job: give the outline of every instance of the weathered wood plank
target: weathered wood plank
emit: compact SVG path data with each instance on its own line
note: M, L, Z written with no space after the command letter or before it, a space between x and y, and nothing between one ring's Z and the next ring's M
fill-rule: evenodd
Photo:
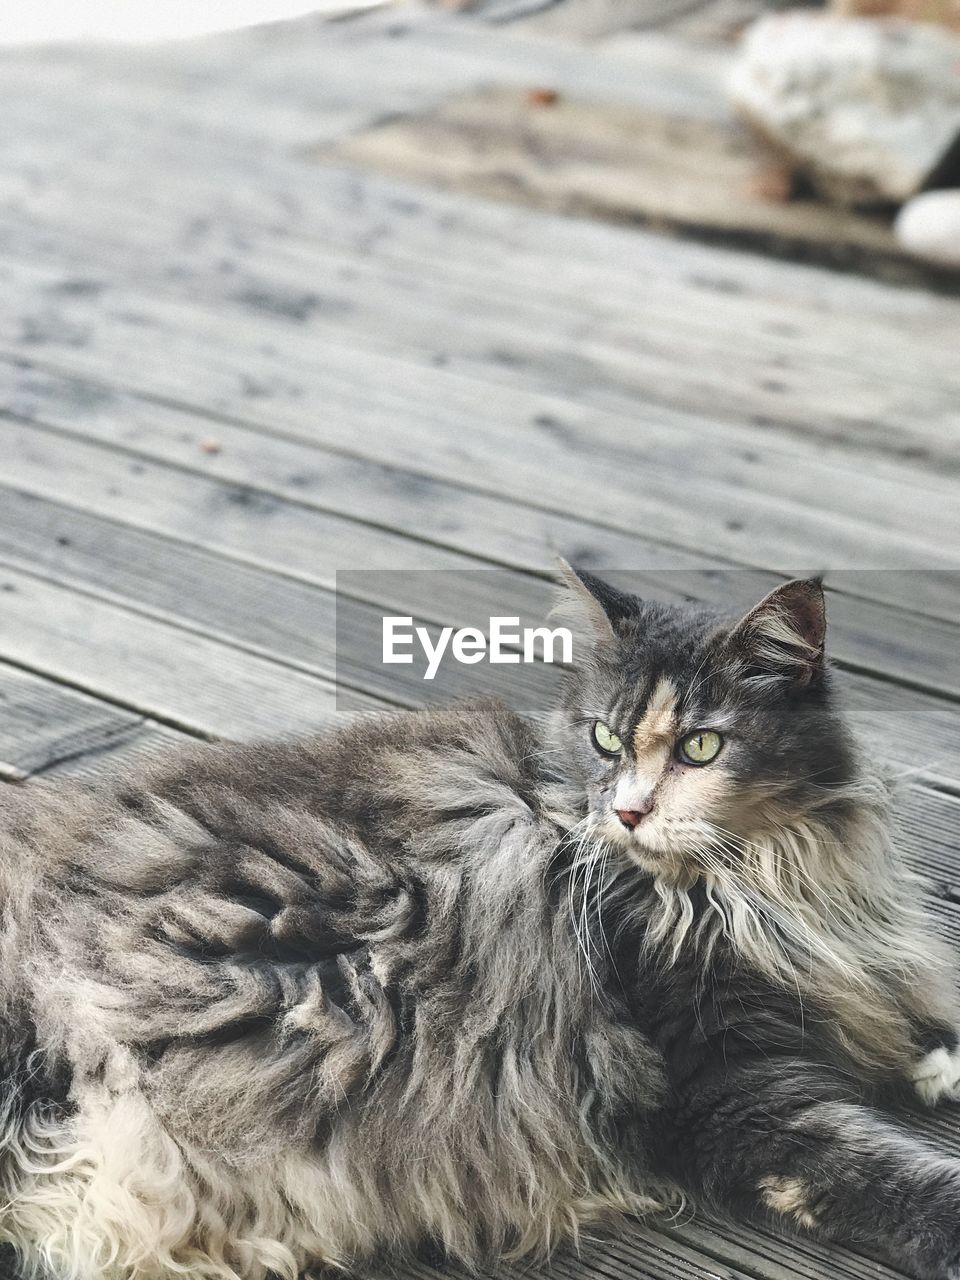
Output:
M665 31L674 43L710 52L719 44L731 47L748 24L767 10L770 0L695 0L691 3L677 5L671 0L649 0L649 8L658 18L651 17L650 22L638 24L640 33L624 26L603 40L603 49L627 57L641 40L645 46L652 32Z
M5 419L0 427L5 449L3 474L25 494L47 495L76 510L96 512L121 523L136 524L187 543L210 547L252 564L269 567L295 578L332 585L335 567L358 563L370 569L470 569L483 562L478 557L432 546L428 541L326 511L321 504L297 498L298 483L292 474L288 493L277 494L270 486L220 479L145 450L100 443L96 437L44 431L34 425ZM221 425L174 411L196 454L202 457L201 442ZM533 563L539 550L552 542L545 528L538 526L526 531L518 529L519 555ZM396 500L414 501L424 496L415 476L397 475ZM651 554L654 564L672 562L657 548ZM70 417L70 404L63 404L64 422ZM568 539L556 538L557 545L568 545Z
M567 520L545 522L541 512L371 463L366 466L296 440L268 439L229 424L218 424L220 453L208 456L197 446L208 424L176 408L142 403L97 390L89 395L68 380L28 377L8 401L21 409L39 407L44 417L76 430L90 421L97 440L134 450L134 457L120 457L16 423L0 423L10 481L35 493L46 493L74 505L80 500L116 517L248 557L253 546L260 561L331 586L336 565L465 569L484 562L546 570L556 549L587 564L609 564L615 554L621 563L649 565L656 571L631 580L662 598L694 597L724 606L760 597L776 583L776 576L690 568L704 558L669 554L637 537L619 537ZM844 574L830 576L833 652L842 661L907 683L960 696L960 663L956 624L926 618L919 626L910 608L924 607L923 574L877 573L871 586L898 605L892 610L844 592ZM472 621L436 611L460 602L470 609L469 576L461 584L424 578L423 597L392 602L439 621ZM45 533L43 512L12 496L21 517L11 523L7 546L24 537L19 555L64 558ZM537 602L536 587L517 578L515 592L496 601L502 614ZM428 549L402 533L414 495L419 503L419 533L442 545ZM312 516L311 503L375 523L378 529ZM224 490L207 480L187 478L190 469L245 488ZM960 595L960 573L943 578L943 586ZM564 468L573 476L586 468L572 455ZM142 458L177 464L177 469L156 470ZM505 574L496 585L504 593L514 580ZM548 607L548 588L540 587L543 610ZM407 592L421 584L415 577L403 585ZM385 537L385 525L400 536ZM861 574L853 589L863 590Z
M146 724L143 717L0 662L0 779L15 781L87 754L109 752L131 740Z
M428 691L413 668L381 668L364 657L340 654L339 671L334 650L333 594L218 557L198 548L182 547L137 529L112 526L84 514L9 492L6 507L12 516L0 533L0 558L35 573L40 569L60 580L58 587L12 571L10 578L14 608L7 610L6 628L14 633L27 615L18 597L35 589L47 610L62 609L66 619L89 608L93 591L105 618L127 616L109 602L115 599L139 611L244 648L243 662L259 652L330 681L335 677L371 696L415 704L429 692L432 699L449 693L444 670ZM843 673L851 704L882 756L960 791L960 725L950 703L862 675ZM69 624L49 612L45 624L35 617L31 636L0 641L0 652L42 669L77 680L76 671L96 662L96 639L77 651L57 634ZM423 584L425 605L437 591L430 619L472 620L471 615L445 614L459 591L482 615L502 611L505 574L490 575L490 597L484 598L484 574L428 574ZM512 675L510 689L527 697L523 705L532 711L546 709L552 695L552 673L533 668ZM216 719L234 712L215 703L223 689L211 690L190 713L189 682L180 677L185 687L175 690L180 720L210 730L199 708ZM375 634L384 608L411 607L403 600L361 602L341 599L339 608L356 618L356 629ZM545 612L552 591L548 583L519 579L509 605L525 611L540 601ZM115 674L101 687L92 673L81 678L86 687L118 697ZM149 684L169 696L169 670L149 671ZM224 661L218 648L192 659L203 666ZM324 722L314 697L306 714L309 723ZM503 678L491 670L487 684L491 693L500 691ZM258 710L256 724L287 725L286 714L265 721ZM302 685L302 677L291 674L291 698ZM128 677L123 701L136 697ZM476 670L477 688L484 686L484 671ZM419 579L404 575L397 589ZM285 688L282 671L271 677Z
M714 1280L747 1280L750 1275L734 1263L721 1261L698 1248L695 1243L669 1236L657 1229L657 1220L651 1220L651 1226L638 1224L627 1227L622 1234L610 1235L596 1242L586 1239L578 1252L567 1249L550 1265L540 1268L540 1274L546 1277L556 1275L566 1280L573 1280L586 1274L605 1277L609 1280L625 1280L637 1271L653 1280L697 1280L705 1275ZM526 1268L512 1268L517 1280L528 1272Z
M832 296L829 276L798 272L797 279L781 279L773 296L753 281L759 260L721 253L699 265L693 255L680 282L658 265L671 251L632 232L607 245L606 259L588 253L594 228L573 223L577 241L544 246L529 276L532 248L520 259L509 243L516 219L483 228L488 251L475 263L483 239L471 247L460 223L469 219L457 205L453 210L425 194L320 174L312 184L302 167L289 162L254 217L234 193L225 209L221 186L210 190L184 160L182 180L201 208L185 218L169 184L147 171L136 189L151 202L148 217L125 213L105 195L99 206L75 207L84 172L44 183L31 173L29 199L22 198L7 212L10 251L31 258L28 244L65 247L84 238L84 223L107 227L75 250L88 268L108 254L117 263L130 254L130 241L151 245L151 253L141 255L137 269L146 276L169 242L179 273L247 261L259 242L274 247L301 297L309 263L314 278L329 246L350 242L355 254L407 256L418 243L417 272L438 261L456 278L464 271L481 272L483 293L509 286L542 303L542 312L569 311L572 323L586 305L597 313L591 331L601 334L621 314L635 336L629 360L646 396L681 404L691 396L704 412L760 416L774 428L838 434L872 448L882 445L903 454L901 435L932 448L935 439L955 457L955 415L939 389L944 378L956 377L949 334L956 331L957 313L920 294L891 291L912 323L907 333L891 331L885 297L859 296L855 286L844 308ZM712 377L696 364L697 335L710 332L723 355L723 382L688 388L688 369ZM669 370L636 342L637 330L655 335L668 328L679 357ZM586 395L610 394L588 349ZM558 242L554 220L545 219L542 240ZM42 230L44 215L61 208L61 221ZM324 222L305 240L301 222ZM122 194L122 210L139 198L128 189ZM552 379L571 376L557 360ZM845 394L861 364L856 394ZM555 270L556 254L563 253L563 274ZM754 376L741 379L745 361Z
M651 416L643 402L698 415L716 428L718 415L731 419L744 447L764 443L777 431L833 437L838 463L853 441L894 451L910 476L918 449L956 465L956 407L948 392L960 384L952 352L936 339L892 339L891 332L852 310L833 326L828 315L810 315L801 333L782 303L766 309L731 273L700 277L699 305L659 306L648 289L616 298L574 264L564 269L564 287L519 281L507 271L458 278L457 272L374 264L310 246L266 252L226 230L205 232L193 243L188 294L226 308L213 327L237 336L252 312L266 329L279 319L300 323L282 327L290 356L316 349L309 335L322 335L336 348L347 333L365 355L397 353L428 366L438 358L497 385L547 390L616 414ZM146 321L150 312L122 293L124 279L141 288L145 279L172 297L183 291L185 228L180 221L142 236L151 243L150 255L90 238L74 250L73 271L86 271L85 290L97 293L109 284L114 305ZM15 333L34 344L55 342L58 326L76 347L90 334L85 314L98 305L59 269L50 277L13 241L17 261L4 263L12 302L19 282L35 291ZM70 231L62 227L53 239L60 262L66 260ZM445 262L451 251L442 233L434 246L434 258ZM158 247L173 232L175 240L168 268ZM947 334L960 324L960 302L944 319ZM453 309L461 319L453 332L445 321ZM97 263L104 278L88 278Z
M552 39L589 43L604 48L621 32L645 31L650 28L671 27L684 19L687 7L672 0L581 0L579 4L558 3L535 7L531 13L523 13L523 4L516 6L520 11L512 20L519 24L518 29L548 36ZM480 0L478 8L469 10L470 15L486 19L491 5L489 0ZM716 0L695 5L697 10L717 8ZM691 60L696 62L697 46L691 46ZM704 51L709 55L714 53L714 46ZM497 8L494 0L493 7L496 14Z
M866 1258L849 1249L838 1249L807 1239L779 1235L773 1232L715 1220L705 1215L675 1225L667 1224L662 1229L665 1234L701 1249L709 1255L738 1265L758 1280L892 1280L903 1273L880 1262Z
M502 30L490 31L447 14L409 7L403 12L370 13L343 24L315 24L309 19L269 30L251 30L170 47L86 48L80 57L70 47L0 51L6 92L28 92L46 72L44 97L52 103L69 102L111 115L115 127L105 129L105 142L112 142L126 119L135 119L146 137L179 138L185 122L230 139L269 140L274 147L322 129L335 134L376 117L385 110L411 109L442 94L500 79L519 84L558 83L569 92L633 102L656 102L666 109L713 114L717 111L716 74L691 66L686 81L678 81L672 69L652 62L645 77L637 77L635 51L624 61L568 46L516 37ZM112 83L119 75L140 87L140 96L124 99ZM37 103L36 128L44 123L43 103ZM373 81L365 74L374 62L379 72Z
M840 411L846 436L872 446L885 439L892 449L902 448L901 434L907 431L915 438L913 427L939 435L946 448L955 432L955 415L946 399L940 398L940 408L929 402L928 396L941 396L937 389L955 364L942 339L951 332L950 320L935 327L923 323L910 362L904 362L902 334L894 341L890 325L871 323L876 303L865 298L846 316L844 333L833 331L830 312L822 306L805 320L803 335L797 336L795 320L785 321L785 307L793 305L782 298L765 302L751 288L738 259L721 259L714 261L712 274L690 274L700 282L680 311L663 313L647 280L642 278L643 292L632 291L626 315L634 315L652 334L667 325L673 342L680 344L680 356L671 370L660 366L650 352L631 348L630 359L634 377L643 369L644 394L664 399L684 397L685 369L699 369L704 360L684 351L687 335L710 317L726 347L723 386L710 389L710 411L717 412L732 394L737 412L761 413L773 428L786 410L789 421L811 395L817 399L803 428L836 433L842 424L833 411ZM183 262L183 251L211 262L223 262L223 252L238 256L238 244L247 243L250 230L241 218L238 226L218 228L225 215L211 211L212 217L199 219L206 229L192 241L178 214L168 210L168 221L149 231L141 227L145 241L151 243L152 253L137 264L147 274L158 244L173 236L178 239L178 261ZM590 280L575 255L564 260L564 279L570 276L570 285L562 295L567 305L582 308L584 297L602 296L609 326L612 287L603 276ZM556 311L558 300L549 294L558 273L547 274L548 264L545 258L538 283L523 282L527 298L544 295L544 302ZM877 364L872 375L865 368L858 384L858 394L843 394L849 369L868 357ZM108 252L116 259L118 251L106 236L99 251L94 242L80 251L87 264ZM302 288L305 266L293 260L286 269L296 277L299 288L287 293L287 302L308 296ZM438 231L432 251L446 262L450 252L463 253L461 243L451 246ZM737 385L743 354L758 361L754 378ZM910 379L910 396L895 397L892 379ZM570 380L571 369L557 360L552 380ZM46 232L47 243L63 244L70 234L67 227L56 233ZM274 297L278 307L284 302L284 289L260 289L261 297ZM586 379L585 394L596 396L598 377ZM923 368L942 347L942 358L923 377ZM496 277L488 269L482 283L486 293L493 287ZM908 297L903 305L916 320L916 298ZM827 361L819 370L811 366L814 349L818 351L817 361ZM369 238L376 239L376 219L370 220ZM628 238L622 249L627 256L635 242ZM858 420L850 421L851 406L855 406ZM638 298L643 296L643 312L636 311ZM407 201L420 213L422 208L408 196ZM385 200L380 225L390 209ZM824 392L832 399L832 406L822 401ZM905 412L910 403L916 403L916 412ZM518 273L514 267L506 276L513 279ZM935 426L946 411L941 430ZM582 374L582 355L575 372ZM952 312L952 329L956 327L956 312ZM706 400L700 391L700 408ZM429 211L440 221L439 211ZM883 367L883 379L875 374ZM621 270L618 287L623 290ZM503 368L496 372L503 379Z
M383 50L366 48L366 54L385 65L383 82L378 84L379 116L422 105L427 85L432 99L439 92L490 83L494 76L515 86L520 66L528 77L540 70L568 92L591 87L603 101L644 100L647 110L683 112L686 118L708 122L711 129L729 129L729 113L722 90L726 60L719 49L691 58L689 44L661 37L633 40L629 59L621 65L616 55L595 51L592 61L604 63L607 75L601 79L584 54L549 43L539 47L501 35L477 58L485 33L454 22L431 27L421 22L404 25L395 22L379 33L367 28L367 44L384 44ZM327 55L335 82L343 60L358 56L351 47L325 33L325 40L314 37L318 56ZM443 43L447 62L459 67L460 76L453 82L425 56L428 45L435 49L438 39ZM216 66L212 77L209 63L205 68L210 85L206 97L220 101L221 111L227 86L222 82L223 66ZM828 237L817 235L817 223L831 219L831 211L812 206L800 221L812 224L809 238L824 244ZM273 133L288 134L296 106L278 114L276 92L266 107L269 115L279 116ZM759 205L759 214L775 226L781 218L797 222L797 210ZM342 90L339 99L352 123L359 124L364 104ZM838 215L833 239L856 238L848 226L859 220ZM421 93L411 93L408 71L411 61L421 63ZM404 77L396 77L396 44L405 46ZM319 127L327 134L338 132L321 111ZM287 65L287 80L299 81L297 64ZM262 97L248 73L244 79L252 96ZM326 105L314 87L309 99L314 107ZM148 65L147 85L159 70L156 61ZM869 240L876 234L865 219L862 236ZM274 86L290 102L289 83ZM211 110L208 100L194 108L197 113ZM633 63L635 86L624 72ZM269 66L271 50L260 50L264 60ZM889 252L902 257L892 244ZM594 72L585 79L583 73L588 68ZM388 30L391 39L381 39Z
M598 254L596 223L543 218L543 237L536 237L527 219L509 218L506 211L356 174L309 168L287 160L265 190L234 192L225 203L222 189L229 176L208 174L214 156L184 157L177 193L148 171L135 191L125 188L101 152L71 174L69 186L32 171L24 193L6 202L3 245L26 260L44 256L53 247L61 254L85 252L91 265L102 261L105 250L128 255L137 243L179 252L181 269L206 270L213 264L258 259L275 267L342 262L345 255L411 267L430 275L442 259L445 273L465 284L479 273L494 297L521 289L553 308L596 307L602 299L601 316L621 308L636 308L639 285L647 317L664 323L680 315L691 334L728 331L733 315L752 349L788 351L800 337L806 351L842 370L832 338L853 339L851 357L867 365L892 348L888 311L900 290L869 296L869 282L854 280L842 291L828 273L805 270L794 279L765 280L770 264L754 257L688 246L675 263L676 247L638 231L622 232ZM934 322L952 314L956 304L917 292L903 302L920 329L914 374L918 386L931 362L943 368L949 344ZM14 185L29 157L0 151ZM698 297L711 306L676 308ZM104 219L110 219L96 237L88 228ZM565 267L561 276L552 267L559 254ZM185 214L182 200L189 192L190 212ZM495 242L496 258L482 253ZM144 271L155 269L144 257Z
M14 490L0 490L0 562L49 579L68 589L94 593L98 598L130 605L157 618L203 630L206 634L295 666L332 675L333 668L334 594L253 565L244 564L125 525L117 524Z
M432 112L404 116L392 111L369 128L325 144L314 154L328 162L354 164L401 177L444 181L446 185L552 209L603 214L616 219L759 237L836 254L847 262L857 257L904 265L903 275L910 277L909 260L882 219L840 211L813 199L773 204L750 195L749 186L761 157L754 139L729 116L720 98L715 119L666 115L655 109L600 101L581 104L562 96L551 111L531 111L522 88L514 87L450 98ZM94 189L89 197L103 201L103 189ZM914 266L913 275L922 279L922 268Z
M710 1280L820 1280L824 1273L806 1260L802 1244L797 1252L800 1269L790 1269L790 1244L770 1237L779 1247L781 1262L774 1261L725 1239L722 1225L707 1227L687 1238L686 1229L654 1217L648 1223L629 1224L615 1236L607 1232L585 1235L577 1252L569 1247L561 1248L549 1263L504 1264L494 1273L481 1273L505 1280L520 1280L524 1277L558 1277L562 1280L574 1280L585 1275L617 1280L638 1276L648 1280L694 1280L708 1276ZM873 1268L848 1250L814 1246L814 1258L819 1258L823 1267L833 1263L837 1269L829 1274L841 1280L897 1280L901 1273L882 1266ZM467 1272L450 1264L440 1271L419 1261L404 1267L404 1274L416 1280L437 1280L441 1276L467 1280ZM385 1280L380 1272L375 1280Z
M649 412L633 423L586 411L556 398L515 396L482 384L389 360L372 361L326 346L319 369L292 340L268 357L225 338L200 354L187 326L176 339L176 370L155 354L157 334L131 322L114 330L91 307L87 313L97 330L81 351L71 345L70 331L24 348L26 360L49 362L80 375L72 383L51 370L17 366L16 359L0 367L5 403L15 411L76 430L87 423L133 446L138 438L112 416L121 410L134 422L160 420L162 405L146 407L106 386L81 386L108 378L121 356L139 359L134 381L146 397L206 401L193 415L208 410L279 438L255 447L278 454L285 439L372 461L371 478L382 475L384 455L410 475L443 479L446 485L511 499L637 536L703 554L704 548L689 545L696 520L711 520L710 554L718 562L756 559L759 529L768 563L823 557L832 566L954 565L950 531L958 521L952 481L890 465L860 466L847 454L777 448L722 430L713 433L674 417L661 424ZM227 452L251 455L255 442L228 421L213 428ZM179 439L179 461L198 466L200 440ZM940 578L930 587L931 604L946 602L950 579ZM305 475L315 481L330 461L319 453ZM485 409L494 402L505 425ZM500 457L511 459L510 467L496 468ZM915 601L925 576L917 572Z
M85 782L100 778L108 771L124 769L182 744L189 736L145 718L141 724L128 732L100 743L81 744L77 749L52 757L49 763L39 765L25 781L29 784L36 777L51 781L62 777Z
M756 433L732 430L710 431L706 422L684 423L676 419L670 422L669 437L662 427L648 426L632 452L640 454L645 473L649 473L648 491L655 491L663 482L664 472L674 475L682 454L689 461L692 456L699 456L712 439L715 452L723 459L711 484L702 483L691 496L706 515L717 519L719 550L734 552L748 542L758 524L768 527L787 499L789 516L798 523L804 538L816 545L816 539L829 538L830 546L851 557L857 544L858 523L867 520L874 526L869 541L877 556L901 555L943 554L943 547L933 538L917 539L915 513L899 515L908 502L912 489L925 490L932 487L949 509L947 482L934 480L929 471L911 474L910 467L888 468L875 476L883 485L882 499L884 513L897 532L895 537L880 530L876 504L863 500L842 521L830 520L832 508L858 490L848 483L854 460L839 448L823 459L809 458L815 469L814 484L794 483L799 455L796 450L773 449L765 442L756 449ZM293 306L298 296L309 312L312 305L307 295L278 291L277 283L255 287L249 284L230 296L245 300L246 310L260 308L259 321L231 312L229 331L220 342L212 341L213 351L193 352L194 366L216 360L221 366L225 358L220 349L225 346L239 353L241 331L255 350L244 352L243 364L255 372L245 374L240 386L248 388L248 394L239 398L250 402L250 386L255 387L261 413L283 407L274 402L292 398L302 401L314 388L329 399L332 391L315 373L311 385L291 384L291 371L297 368L299 355L305 363L317 349L311 336L315 331L342 338L343 316L335 318L309 317L308 333L290 333L291 325L278 313ZM47 298L41 308L12 316L14 333L28 349L40 346L48 356L74 361L91 359L90 350L78 351L78 346L106 348L101 358L116 364L118 346L129 352L132 344L156 346L156 334L143 332L144 324L160 325L169 341L177 342L175 325L193 335L201 318L172 303L165 311L135 310L136 298L118 293L115 305L127 308L126 321L109 323L102 317L89 319L103 308L97 300L67 292L67 296ZM461 386L443 370L427 369L420 373L419 383L433 381L426 394L415 388L414 400L421 415L429 412L423 406L430 403L434 421L437 417L436 404L445 405L459 391L458 412L468 412L459 406L471 393L475 404L480 387ZM556 408L553 413L543 409L530 413L530 399L522 407L528 410L525 420L534 432L545 424L559 431L583 418L580 414ZM393 360L388 371L377 361L376 373L369 365L371 353L364 351L359 362L353 357L352 386L363 376L357 365L367 363L366 380L391 375L404 387L415 379L409 369L401 369ZM602 430L597 421L606 423L606 439L615 432L618 438L610 444L609 454L615 456L630 438L627 422L607 421L604 414L595 414L587 419L591 431ZM396 294L392 293L396 334L418 322L410 316L425 311L421 298L398 309L397 298L403 298L398 285ZM283 364L286 376L278 372L278 359L260 355L255 346L263 346L263 333L272 328L283 334ZM646 513L652 525L667 523L663 536L679 536L670 522L678 522L677 501L665 502ZM452 307L470 312L463 299L449 298L439 300L431 296L429 303L435 314L435 326L450 330L444 319ZM347 291L326 296L319 310L355 310L360 302ZM745 519L731 517L732 491L736 492L738 507L743 505L743 485L752 485L755 491ZM369 301L363 317L372 324L390 311L380 299ZM333 355L334 349L328 343L326 351L339 362L335 371L344 377L343 355ZM159 393L184 396L187 390L164 384ZM357 420L346 413L343 430L357 431ZM662 442L667 437L671 441L669 458L663 456ZM194 386L200 380L194 369L185 370ZM692 366L698 369L712 362L691 358ZM644 447L650 434L657 440L657 448ZM810 513L811 495L816 494L817 509ZM507 399L504 409L521 409ZM824 520L830 522L830 528L818 534ZM8 277L15 276L14 267L7 266ZM665 353L658 358L665 367L668 363ZM185 361L179 358L173 362L180 369ZM788 389L786 383L780 383L780 395ZM388 415L388 421L396 421L396 413ZM355 400L351 407L354 415L358 412ZM631 353L631 368L638 354ZM15 278L10 278L11 292L15 286ZM239 406L249 412L249 403ZM234 402L230 411L239 412ZM236 380L232 389L236 401ZM328 422L337 416L330 412ZM638 424L633 426L634 436L638 430ZM351 288L360 288L354 280ZM208 315L202 323L209 325Z
M3 608L0 612L0 658L72 685L130 710L192 733L228 736L252 736L319 729L333 722L337 704L333 684L188 631L31 576L6 566L0 572ZM339 691L340 706L362 709L377 705L361 695Z
M96 244L127 251L139 241L179 247L185 267L206 266L221 253L273 255L278 261L330 260L346 253L435 273L441 249L444 270L463 281L482 274L495 295L525 286L551 305L572 306L575 286L588 284L587 304L595 297L609 306L636 305L638 287L653 316L665 320L675 303L712 300L711 309L686 306L682 314L694 333L721 329L732 314L742 319L751 343L772 344L788 319L801 327L792 334L820 356L830 355L832 337L856 337L855 315L871 338L855 344L853 355L864 362L893 346L889 324L900 308L917 330L903 336L916 345L922 371L931 359L942 366L950 345L942 324L955 313L956 303L924 292L890 289L866 280L786 266L763 258L666 240L637 230L623 231L587 221L523 215L493 204L425 191L409 184L305 165L281 154L256 155L266 170L264 187L223 192L253 158L247 149L233 154L227 140L198 134L180 159L177 192L145 167L142 183L130 191L107 148L88 155L85 134L66 135L59 120L59 134L43 142L54 174L25 170L34 151L17 151L17 135L5 134L0 153L16 195L6 200L4 244L31 259L57 247L72 253L88 243L97 263ZM88 224L111 215L115 217L94 237Z
M930 878L938 895L960 903L960 797L932 789L915 782L905 787L898 803L898 818L914 868Z
M903 778L925 776L952 791L957 792L956 764L951 743L960 732L960 721L955 706L948 702L852 673L842 673L841 683L851 711L861 732L875 748L879 757L890 761L900 768Z
M872 492L846 458L821 465L805 486L791 478L806 474L802 456L787 451L767 457L765 466L756 467L763 455L760 449L724 449L723 432L714 442L719 464L735 468L730 480L705 476L690 493L710 444L701 436L699 451L695 435L657 465L656 455L665 437L656 432L648 482L632 487L626 512L617 504L609 504L607 490L580 493L574 476L564 473L564 462L580 464L590 447L575 413L563 415L536 414L526 430L524 455L533 459L526 467L509 468L513 484L543 504L552 500L560 508L575 500L589 518L628 526L641 519L663 539L689 537L691 501L698 516L714 516L711 540L718 553L756 555L756 528L761 525L769 557L830 556L833 564L869 554L875 563L885 554L885 564L900 564L923 553L926 563L950 563L952 559L942 524L922 538L882 533L872 522L869 502L860 521L822 511L808 511L804 499L820 485L840 503L845 492ZM286 343L283 360L271 356L259 381L240 371L240 357L218 350L206 365L193 351L178 350L176 364L192 388L200 381L210 384L210 397L220 411L253 413L308 436L319 415L305 406L326 403L323 431L314 430L314 436L354 439L361 444L365 433L377 440L391 429L400 449L406 437L406 459L415 465L439 467L462 482L465 459L460 436L443 450L430 447L441 424L435 405L453 397L456 383L437 382L433 395L433 409L424 423L401 395L404 416L398 421L397 383L409 381L409 369L393 366L394 386L379 398L375 395L342 408L332 376L312 374L297 361ZM892 471L877 477L883 514L890 516L899 504L901 527L931 515L929 488L938 495L935 510L950 519L952 489L949 482L938 484L914 477L913 486ZM142 358L137 377L161 394L187 396L191 390L165 373L168 361L152 377L143 377L154 348L136 324L116 336L127 360L134 342ZM121 356L110 344L100 356L74 350L75 334L67 328L59 345L52 334L44 349L49 359L51 343L60 364L105 375ZM537 461L537 450L549 449L551 435L574 439L575 448L558 454L558 465L546 474ZM779 471L788 496L795 489L785 513L782 499L752 492ZM618 447L616 440L601 459L601 478L616 484L617 468L612 464ZM622 439L646 477L646 455L642 440L625 435ZM234 367L216 375L213 362L232 361ZM679 482L668 462L682 470L684 481ZM479 466L470 472L471 482L483 477ZM497 431L490 425L491 444L497 444ZM620 492L631 483L620 477ZM362 368L356 368L354 379L363 378ZM553 496L552 486L560 485L560 494ZM459 386L461 398L471 388ZM671 492L681 482L684 493ZM483 389L474 387L474 400Z
M627 52L638 43L643 47L653 34L668 33L672 43L689 46L692 61L712 56L718 48L725 51L745 25L764 12L764 0L699 0L695 3L677 3L673 0L586 0L578 5L559 3L539 4L532 0L479 0L467 10L470 16L485 21L512 22L517 29L558 40L586 43L605 50L625 48ZM682 41L676 38L678 31L685 37ZM677 72L682 72L682 63L678 63Z
M446 665L428 685L414 667L385 667L372 660L372 650L336 652L337 623L343 635L379 637L383 612L410 611L410 600L392 599L368 603L242 564L194 548L181 546L129 527L111 525L8 491L2 495L11 521L0 528L0 590L5 568L80 597L81 603L92 598L220 642L245 653L262 656L287 668L319 677L328 690L336 680L338 692L359 689L368 699L409 706L441 700L457 693L456 669ZM463 624L499 609L511 584L508 575L431 573L403 576L401 583L421 584L423 600L441 613L445 606L460 608ZM525 710L544 714L548 707L549 678L533 670L528 679L510 680ZM32 639L30 663L58 674L61 648L43 627ZM518 578L513 598L507 595L505 608L528 608L531 598L543 600L537 621L545 614L551 592L538 580L528 592L525 579ZM499 671L483 666L470 673L473 692L497 695L506 683ZM281 714L274 729L270 718L265 722L272 731L286 731L287 717ZM88 686L113 698L113 683ZM483 577L502 585L485 597ZM444 594L433 595L432 583L445 581ZM194 718L192 728L207 730L208 720ZM223 662L215 649L205 662ZM314 723L314 711L299 725ZM415 625L430 621L415 615ZM274 676L283 685L282 670ZM190 706L184 692L181 706Z

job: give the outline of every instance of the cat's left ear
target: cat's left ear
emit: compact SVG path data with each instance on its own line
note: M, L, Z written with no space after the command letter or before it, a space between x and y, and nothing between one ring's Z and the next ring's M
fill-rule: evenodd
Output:
M820 578L791 580L775 588L736 625L729 639L737 651L761 674L785 678L797 686L805 687L819 675L823 669L826 614L823 589Z
M636 599L617 589L595 575L584 570L576 569L562 558L558 557L559 583L563 589L550 612L550 620L562 619L571 622L591 644L615 639L617 624L636 613L638 604Z

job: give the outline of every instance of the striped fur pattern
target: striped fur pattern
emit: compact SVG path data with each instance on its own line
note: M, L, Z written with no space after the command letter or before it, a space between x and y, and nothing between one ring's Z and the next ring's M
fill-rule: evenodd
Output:
M949 964L916 911L917 890L896 859L884 785L863 762L839 712L823 654L822 596L816 583L791 584L736 624L698 611L647 605L571 570L565 599L587 639L549 731L487 700L355 724L314 740L189 748L96 787L42 786L5 794L0 812L0 1068L0 1237L17 1245L27 1272L69 1280L290 1279L316 1263L344 1269L430 1244L469 1264L543 1252L603 1219L674 1210L687 1199L880 1248L921 1276L947 1277L960 1256L955 1212L960 1166L925 1149L873 1108L914 1085L928 1102L957 1087L955 1021ZM725 745L714 766L679 765L673 744L693 727L721 730ZM619 758L599 755L591 735L599 718L625 743ZM616 814L639 805L653 796L644 822L627 828Z

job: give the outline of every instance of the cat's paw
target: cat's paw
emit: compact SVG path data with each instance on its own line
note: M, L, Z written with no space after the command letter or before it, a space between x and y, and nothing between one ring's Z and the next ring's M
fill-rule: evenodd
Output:
M933 1106L944 1100L955 1101L960 1100L960 1044L952 1049L941 1046L929 1052L915 1064L912 1074L912 1080L917 1094L926 1105Z

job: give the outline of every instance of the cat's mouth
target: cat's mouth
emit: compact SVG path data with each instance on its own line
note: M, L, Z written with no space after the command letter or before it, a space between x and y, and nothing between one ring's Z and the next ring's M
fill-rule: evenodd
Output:
M643 816L639 822L624 822L616 810L609 810L602 818L598 828L599 833L605 841L615 846L646 869L654 871L660 869L658 860L675 859L681 851L679 843L661 817L654 813Z

